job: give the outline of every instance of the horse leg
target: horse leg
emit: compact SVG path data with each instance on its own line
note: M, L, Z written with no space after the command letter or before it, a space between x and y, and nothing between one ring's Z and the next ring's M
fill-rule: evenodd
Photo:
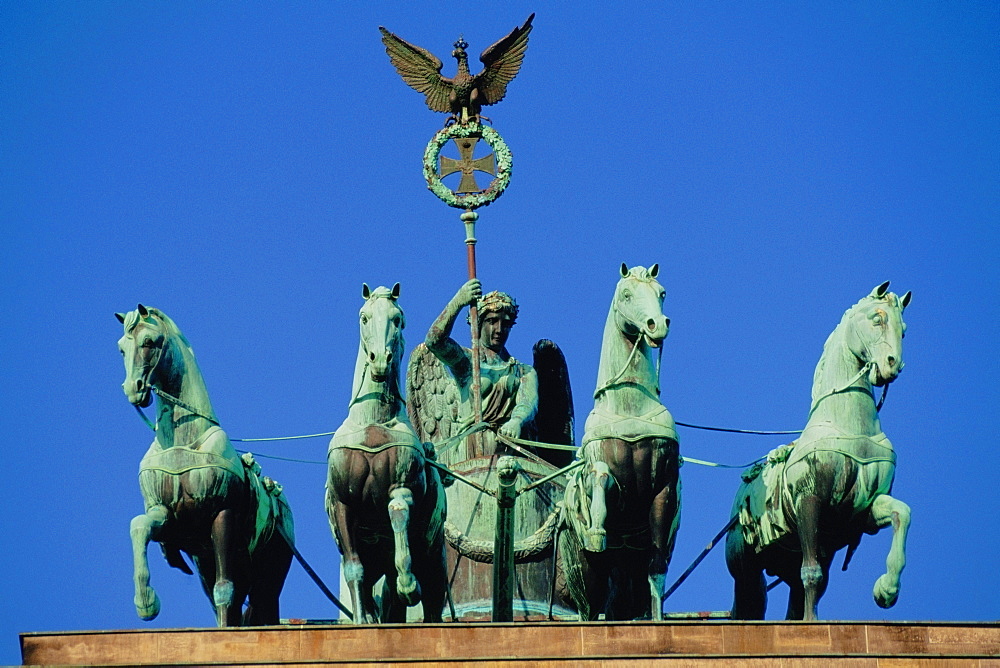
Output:
M150 577L147 555L148 541L156 539L160 529L166 521L168 514L167 507L160 505L149 508L143 515L139 515L133 518L130 525L130 534L133 550L135 594L134 602L139 617L146 621L154 619L160 611L160 601L154 589L149 585Z
M737 538L731 538L733 540L727 541L726 554L727 567L734 581L734 597L730 618L737 620L764 620L767 608L767 588L763 570L754 555L749 553L754 549L744 542L741 535ZM741 532L738 527L732 531Z
M893 531L892 541L886 561L886 572L877 579L873 589L874 601L882 608L892 607L898 599L901 572L905 566L905 548L906 538L910 523L910 509L908 505L888 495L883 494L876 497L870 510L872 525L880 530L891 523Z
M356 514L345 504L331 499L328 491L327 506L331 524L342 556L342 564L345 580L351 593L353 622L357 624L368 624L377 622L374 612L375 605L370 589L366 590L364 586L365 573L355 543L357 527Z
M819 561L819 523L821 504L819 496L813 492L798 497L795 502L795 516L798 527L802 558L800 570L801 583L804 589L803 614L802 620L812 621L817 619L817 607L824 581L823 569Z
M238 511L231 509L224 509L217 514L212 523L211 536L215 560L216 577L212 592L212 599L216 613L218 627L238 626L242 619L241 607L246 594L245 584L237 592L236 581L245 581L245 575L239 547L237 534L240 520Z
M446 600L447 572L443 533L440 538L431 543L425 555L421 556L416 560L414 569L421 586L422 595L423 619L425 623L442 621L442 614Z
M607 514L606 491L611 486L612 476L608 464L602 461L596 461L592 463L591 476L590 524L584 537L584 549L594 552L602 552L606 549L607 539L605 525Z
M291 549L276 529L268 543L255 551L252 566L251 586L249 594L249 604L244 614L244 625L254 626L275 625L280 622L279 599L293 556Z
M396 584L396 591L408 607L414 605L420 600L420 589L418 581L411 572L412 559L408 542L409 520L409 514L410 508L413 504L413 496L411 491L404 487L399 487L390 491L388 507L389 516L394 536L394 562L397 573Z
M586 562L584 573L584 584L586 603L586 616L581 609L581 621L596 621L601 613L605 611L609 596L609 572L605 567L606 553L596 554L581 550L581 560Z
M680 482L677 468L672 468L668 473L670 477L661 491L655 496L650 510L649 521L653 545L653 555L649 563L648 580L651 595L652 617L653 621L663 621L662 605L666 574L671 558L680 521Z

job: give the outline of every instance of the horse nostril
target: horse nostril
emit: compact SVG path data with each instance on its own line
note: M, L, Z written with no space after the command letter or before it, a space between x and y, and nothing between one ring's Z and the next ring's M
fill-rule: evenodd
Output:
M671 323L671 321L669 317L665 317L664 322L666 327L669 328Z
M655 321L651 318L647 320L647 327L650 331L654 331L656 327Z
M386 356L386 361L389 362L392 360L393 355L392 351L387 351Z
M136 391L142 391L143 389L143 384L144 386L142 379L138 379L135 381Z
M892 356L888 356L887 361L889 367L891 368L895 367L896 363L896 358Z
M375 360L375 355L372 351L372 353L369 353L369 358L371 362L374 362Z

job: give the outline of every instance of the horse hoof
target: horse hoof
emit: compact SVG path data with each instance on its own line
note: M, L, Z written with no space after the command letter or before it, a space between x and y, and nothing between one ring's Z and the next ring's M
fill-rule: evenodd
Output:
M899 591L898 585L893 585L889 584L889 576L884 574L877 579L873 591L873 595L875 602L879 607L887 609L895 605L898 599Z
M584 536L584 549L593 552L602 552L606 550L607 541L606 532L592 532L594 533L589 533Z
M420 602L421 596L421 592L418 581L414 578L410 578L409 582L397 581L397 592L407 607L412 606Z
M145 591L141 595L137 594L134 600L135 605L138 616L144 621L150 621L156 618L160 611L160 601L155 591L151 587L146 587Z

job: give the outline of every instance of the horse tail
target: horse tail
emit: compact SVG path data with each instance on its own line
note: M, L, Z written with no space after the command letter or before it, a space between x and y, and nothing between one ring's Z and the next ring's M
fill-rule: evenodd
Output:
M399 487L390 491L388 507L390 521L394 536L394 561L397 572L396 587L397 592L407 606L415 605L420 599L420 589L419 584L411 571L412 561L408 538L409 522L409 512L414 502L412 492L404 487Z

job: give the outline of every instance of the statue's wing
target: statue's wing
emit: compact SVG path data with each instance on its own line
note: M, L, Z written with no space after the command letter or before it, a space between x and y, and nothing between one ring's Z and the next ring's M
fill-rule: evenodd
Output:
M522 26L514 28L512 32L485 50L479 58L486 68L476 76L476 84L480 97L480 103L485 106L495 104L504 98L508 84L518 73L526 51L534 14L531 14Z
M538 379L538 406L535 422L538 442L575 446L573 401L567 364L563 353L555 343L545 338L537 342L533 349L533 363ZM573 451L555 450L543 450L538 453L552 464L562 467L572 463L575 455Z
M393 65L406 84L426 95L426 105L433 111L450 112L449 97L452 87L452 80L441 76L442 62L427 50L409 43L380 26L382 41Z
M442 363L422 342L414 349L409 361L406 378L408 415L420 441L438 444L452 436L452 428L458 420L460 398L457 386L451 375Z

